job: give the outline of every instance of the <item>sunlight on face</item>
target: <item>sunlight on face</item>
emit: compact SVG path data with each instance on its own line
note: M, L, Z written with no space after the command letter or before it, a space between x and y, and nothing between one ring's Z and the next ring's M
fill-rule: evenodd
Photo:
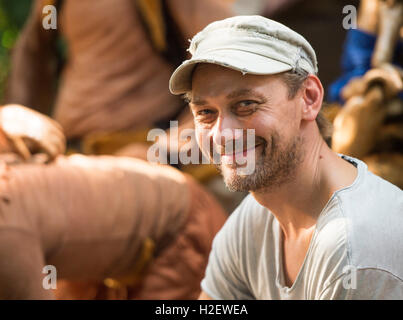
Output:
M189 103L194 117L197 139L203 153L212 159L215 153L219 155L220 161L217 165L222 174L227 187L233 191L253 191L263 188L275 187L293 178L297 166L302 158L302 139L299 133L299 118L297 105L294 100L289 100L287 94L287 87L278 76L243 75L239 72L211 64L201 64L194 71ZM249 174L240 174L238 169L242 166L234 160L241 155L246 157L247 161L254 161L254 171ZM255 129L255 138L252 144L246 144L246 135L247 129ZM235 146L241 142L243 146L242 152L237 150ZM232 139L225 139L226 132L232 132ZM236 129L242 129L243 134L235 134Z

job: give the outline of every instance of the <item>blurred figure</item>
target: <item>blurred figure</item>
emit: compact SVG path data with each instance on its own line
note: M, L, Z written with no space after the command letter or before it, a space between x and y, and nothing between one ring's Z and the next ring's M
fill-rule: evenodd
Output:
M62 127L68 142L68 153L81 152L85 154L115 154L140 158L147 161L147 151L150 144L147 140L149 130L156 127L168 130L171 120L179 120L179 133L184 129L193 127L192 117L183 99L170 94L168 88L169 75L186 55L187 40L209 23L231 15L231 0L89 0L85 1L61 0L37 0L33 3L30 16L13 50L11 71L6 96L6 103L19 103L51 115ZM210 165L196 166L182 166L179 162L178 167L204 183L218 196L228 211L232 211L245 195L228 195L214 166ZM45 30L41 24L45 16L42 11L47 3L57 6L57 30ZM172 144L161 144L160 148L178 154L186 142L176 141ZM57 46L62 38L68 55L64 61ZM54 109L50 111L54 99Z
M373 67L378 67L383 63L390 63L401 68L403 67L403 32L401 37L399 31L401 22L403 18L403 12L399 12L398 0L396 6L395 13L393 13L387 4L380 0L362 0L358 12L357 29L350 29L347 34L344 45L344 51L341 60L341 66L343 74L329 86L328 99L329 102L336 102L343 104L345 101L342 96L342 88L353 78L362 76ZM403 94L399 95L403 100Z
M122 157L73 155L69 157L59 155L64 149L64 139L58 123L23 106L9 105L0 108L0 299L7 299L161 299L196 299L200 292L200 282L203 276L214 236L224 223L226 215L215 199L190 177L169 166L152 165L142 160ZM57 291L44 289L42 268L46 265L54 265L57 271ZM14 140L24 144L28 151L26 160L15 148ZM40 154L45 155L46 161L38 162Z
M30 162L48 162L52 160L57 156L65 152L65 138L61 126L55 121L46 116L20 105L6 105L0 107L0 159L5 160L13 160L7 162L18 163L23 161Z
M61 1L37 0L33 2L31 13L13 51L11 72L6 98L6 103L19 103L48 114L52 105L53 95L57 78L58 57L56 47L59 36L64 37L67 48L67 58L61 72L52 115L62 126L68 140L81 139L94 132L111 132L131 130L147 129L157 126L167 128L170 120L176 119L183 109L183 101L169 93L167 83L175 65L181 61L185 54L186 41L210 22L230 15L229 3L223 0L166 0L103 0L77 1L67 0ZM57 30L45 30L42 25L42 19L46 16L41 12L46 4L55 4L58 10Z
M369 170L398 186L403 189L403 124L402 120L403 110L403 1L362 0L358 17L358 29L349 31L344 49L343 62L343 74L331 87L329 99L337 101L342 104L342 108L335 105L333 113L334 121L334 130L332 138L332 147L335 151L363 159L367 163Z

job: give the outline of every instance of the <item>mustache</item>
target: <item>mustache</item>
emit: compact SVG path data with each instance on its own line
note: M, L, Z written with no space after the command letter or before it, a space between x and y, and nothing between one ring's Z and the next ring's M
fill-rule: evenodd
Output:
M210 156L217 155L221 156L224 155L230 155L239 152L248 150L253 148L259 145L263 144L265 149L267 145L267 140L262 137L256 136L253 142L249 141L245 139L241 139L226 141L225 145L220 145L213 143L210 146Z

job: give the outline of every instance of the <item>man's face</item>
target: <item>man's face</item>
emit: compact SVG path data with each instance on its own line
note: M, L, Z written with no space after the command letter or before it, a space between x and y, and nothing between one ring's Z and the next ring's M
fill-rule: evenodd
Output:
M216 65L210 64L200 64L195 69L192 80L192 89L189 103L194 117L197 139L203 154L213 159L213 150L220 154L221 161L218 167L228 188L233 191L256 191L264 188L271 189L293 179L297 167L303 156L302 147L303 143L300 133L301 113L299 105L301 98L298 93L292 100L288 99L288 88L278 75L271 75L267 76L246 74ZM240 174L238 169L246 164L239 165L236 160L239 155L254 163L255 170L250 174ZM246 129L255 129L255 136L252 145L246 143ZM239 141L243 141L243 148L241 152L237 152L236 145ZM230 144L226 138L228 132L232 132ZM234 129L243 129L243 134L236 133Z

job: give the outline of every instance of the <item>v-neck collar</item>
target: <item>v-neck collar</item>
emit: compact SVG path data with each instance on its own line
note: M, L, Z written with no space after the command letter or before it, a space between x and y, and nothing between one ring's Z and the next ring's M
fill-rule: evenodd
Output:
M351 185L345 187L335 191L319 214L312 237L311 237L308 249L305 255L303 262L291 287L288 287L285 283L285 277L283 259L283 237L280 224L273 214L274 223L274 227L276 230L278 237L275 237L275 250L276 272L276 286L281 290L282 294L290 294L299 284L308 259L312 250L312 247L318 232L318 225L320 225L320 221L323 219L328 208L339 193L344 190L353 188L362 179L367 167L365 163L359 160L342 154L338 154L340 157L356 166L357 170L357 175Z

